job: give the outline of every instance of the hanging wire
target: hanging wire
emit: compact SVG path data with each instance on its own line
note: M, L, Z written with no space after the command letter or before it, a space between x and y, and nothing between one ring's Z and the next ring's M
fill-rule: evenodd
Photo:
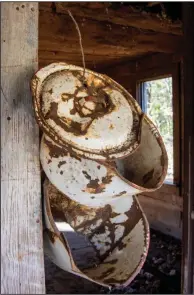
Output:
M82 57L83 67L84 69L83 74L83 78L85 78L85 67L86 69L85 63L85 59L83 47L82 42L82 38L80 30L78 25L71 12L69 11L71 10L67 10L68 13L72 19L75 25L76 29L78 33L80 46Z

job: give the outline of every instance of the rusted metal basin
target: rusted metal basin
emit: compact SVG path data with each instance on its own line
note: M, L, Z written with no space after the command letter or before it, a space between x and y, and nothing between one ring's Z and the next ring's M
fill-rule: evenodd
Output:
M66 195L73 200L83 205L95 207L101 207L112 202L112 200L118 199L122 200L126 196L130 196L144 192L153 191L159 188L162 184L166 175L167 169L167 155L161 138L156 128L145 114L142 120L141 139L141 143L139 148L135 152L124 159L120 159L113 162L96 161L79 157L75 154L64 151L64 149L56 145L51 139L44 135L42 139L40 155L42 166L51 183L57 187L59 191Z
M144 263L147 255L149 244L149 227L145 216L135 196L125 196L122 201L115 199L111 204L101 208L94 208L85 206L73 201L63 194L58 191L47 179L44 184L44 203L46 230L44 236L44 241L46 245L46 252L54 263L64 270L72 273L105 286L127 286L134 278L138 274ZM75 255L72 254L71 247L72 238L68 241L65 235L61 233L57 227L57 221L69 223L75 231L80 233L88 239L94 249L93 260L79 268L79 262ZM88 248L85 248L84 256L88 255Z
M120 85L105 75L99 74L86 69L84 81L82 76L83 68L63 63L54 63L37 71L33 78L31 84L35 112L37 121L43 132L51 138L56 143L68 151L72 151L79 155L92 159L108 159L121 158L131 153L139 146L140 138L140 131L142 112L139 106L130 94Z
M166 175L168 162L167 155L161 136L151 120L142 112L139 106L127 91L117 83L106 76L87 70L84 80L82 74L82 68L62 63L49 65L37 72L32 81L32 88L34 105L37 122L43 131L40 149L40 160L47 179L44 185L45 244L48 253L52 260L60 267L65 270L106 286L124 286L130 283L138 273L143 265L147 254L149 243L149 230L146 218L135 196L140 193L154 191L162 185ZM87 239L97 260L93 264L87 263L82 269L74 256L70 240L60 232L57 221L60 215L60 221Z
M44 170L50 181L46 181L44 187L46 226L48 230L45 234L45 242L47 246L47 253L56 264L63 269L105 286L127 286L139 272L145 261L149 245L149 229L147 220L135 196L140 192L157 190L162 184L167 171L167 157L163 142L157 130L148 117L144 116L142 122L140 147L132 154L124 159L118 159L113 163L84 159L68 153L63 153L63 149L59 147L50 139L44 135L41 144L41 162ZM89 263L82 269L74 258L71 249L71 244L56 226L58 218L72 227L75 231L87 237L91 244L96 255L93 265ZM87 255L88 249L86 249L84 255Z

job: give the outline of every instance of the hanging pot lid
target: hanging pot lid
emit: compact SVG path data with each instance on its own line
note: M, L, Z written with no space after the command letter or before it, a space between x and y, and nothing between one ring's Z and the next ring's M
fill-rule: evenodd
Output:
M65 63L54 63L39 70L32 79L31 86L33 97L36 119L45 134L47 134L53 141L67 150L72 148L78 155L93 159L100 159L104 160L108 159L121 158L132 153L139 145L140 140L141 120L142 112L140 107L130 94L120 85L107 76L88 70L87 69L83 80L83 68Z

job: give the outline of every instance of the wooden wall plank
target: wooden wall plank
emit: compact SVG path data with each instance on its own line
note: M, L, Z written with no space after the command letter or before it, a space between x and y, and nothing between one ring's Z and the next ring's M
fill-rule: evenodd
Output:
M103 71L105 73L118 82L131 92L134 97L136 97L136 83L137 79L142 79L147 78L149 74L150 77L154 76L159 76L159 72L163 72L164 68L169 69L171 74L172 65L176 64L180 61L182 57L182 53L178 54L170 54L157 53L141 57L138 59L121 61L121 63L104 66Z
M38 2L2 2L1 5L1 120L1 188L1 294L41 294L45 293L44 265L43 254L42 223L41 200L41 192L39 154L39 131L34 118L30 88L30 80L33 74L37 70L38 62L37 58L38 52Z
M47 65L53 62L67 62L74 65L83 66L83 64L81 54L77 48L77 52L66 53L65 55L65 52L54 50L56 51L39 50L39 66L46 65ZM117 64L121 62L122 61L127 60L128 62L129 58L128 57L124 57L121 55L117 55L113 56L111 55L103 56L99 54L94 54L96 55L85 53L85 55L86 67L90 69L95 70L97 71L105 66L110 66L113 64ZM55 49L56 47L57 49L57 43L56 45Z
M163 233L172 236L181 240L182 232L181 213L180 208L175 204L170 203L172 202L165 202L158 198L159 199L152 198L142 195L138 195L138 199L145 213L150 225L150 227Z
M182 275L182 294L194 294L194 34L193 30L194 26L194 20L193 16L194 12L194 8L193 3L188 2L184 2L183 6L184 39L184 43L183 74L184 97L183 100L183 126L184 124L183 133L183 160L184 164L183 177L183 195L184 199L183 210L183 234L182 238L184 242L183 244Z

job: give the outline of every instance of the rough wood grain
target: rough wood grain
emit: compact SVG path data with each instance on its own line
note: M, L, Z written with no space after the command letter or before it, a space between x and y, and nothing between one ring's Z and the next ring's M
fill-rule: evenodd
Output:
M167 53L181 52L182 36L180 36L158 32L138 30L137 28L124 26L116 24L110 24L110 22L97 21L92 19L79 17L75 16L76 20L80 28L82 36L84 52L86 56L86 61L91 65L93 60L96 64L101 63L107 64L106 63L110 58L113 62L119 58L132 58L150 54L154 52ZM81 60L81 56L78 35L74 25L69 15L65 14L46 12L41 10L39 20L39 59L40 63L44 63L45 60L65 61L71 63L78 64Z
M96 71L102 70L105 68L118 65L121 63L128 63L128 62L133 60L133 58L131 57L125 56L125 57L117 55L115 56L111 56L107 54L106 56L101 55L85 54L86 66L89 69ZM45 50L39 50L39 67L45 66L53 62L67 62L74 65L83 66L83 63L81 57L79 53L67 53L56 51L54 52Z
M69 64L73 64L79 66L83 66L82 59L80 53L81 52L70 53L66 53L66 54L62 51L55 51L39 50L39 68L43 67L51 63L56 62L68 62ZM123 57L122 55L114 55L116 56L106 54L106 56L102 55L94 54L96 55L90 54L85 54L86 66L88 68L95 71L99 71L103 70L104 67L109 67L113 65L117 65L121 63L122 62L128 62L132 60L132 57L129 58L128 56ZM57 44L56 43L55 48L57 48Z
M194 12L194 8L193 3L185 2L184 1L183 8L184 36L184 44L185 46L183 62L183 83L184 89L183 106L183 161L184 165L183 176L183 195L184 199L183 212L183 234L182 238L184 242L183 247L182 274L182 294L194 294L194 215L194 151L194 36L193 32L194 24L194 20L193 16Z
M101 21L109 21L110 23L117 24L125 26L131 26L137 28L159 32L170 33L181 35L182 33L182 23L179 21L173 23L172 21L166 18L162 18L157 15L152 13L142 12L139 11L133 7L129 6L128 7L124 6L117 9L113 9L110 2L78 2L55 2L55 5L51 2L40 2L40 10L47 11L55 11L59 13L66 14L66 10L70 9L72 13L76 16L85 17L96 20Z
M149 55L133 60L126 60L116 64L109 65L105 65L103 69L102 68L103 72L111 77L121 84L131 92L135 98L137 93L136 88L136 83L140 80L150 78L157 77L163 74L172 74L172 69L176 68L182 57L182 54L170 54L156 53Z
M143 195L138 195L138 199L145 213L151 227L152 228L157 230L165 234L172 236L176 238L181 239L182 232L181 211L178 205L171 202L166 202L162 200L158 199L154 199Z
M37 69L38 27L38 2L2 2L1 7L1 124L1 226L1 294L43 294L45 290L44 268L42 234L41 195L39 156L39 132L34 117L32 106L32 101L30 91L30 80L33 74Z
M162 68L169 67L169 65L179 63L182 57L182 53L178 54L172 53L173 54L158 53L154 52L156 53L152 54L139 58L135 58L134 60L122 61L118 64L116 66L114 65L104 67L104 69L107 73L110 72L114 73L115 77L122 69L122 76L126 76L130 75L135 77L137 75L143 77L148 71L150 72L154 70L154 71L158 71Z

